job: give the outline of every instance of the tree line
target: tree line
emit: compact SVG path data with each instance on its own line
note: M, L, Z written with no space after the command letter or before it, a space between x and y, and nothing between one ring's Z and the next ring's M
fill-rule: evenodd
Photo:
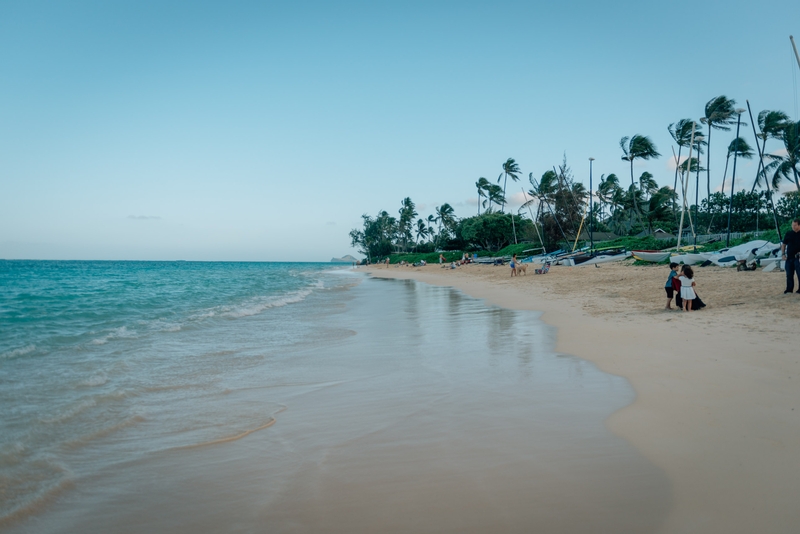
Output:
M609 232L621 236L652 232L657 228L677 233L682 209L688 210L687 225L696 233L713 233L730 229L737 232L769 228L797 215L800 198L800 124L781 111L762 110L751 125L749 109L737 108L736 101L723 95L709 99L699 120L682 119L666 127L676 146L672 148L675 170L671 185L661 186L650 172L635 173L636 162L658 158L662 156L649 136L637 134L620 138L621 159L629 164L630 185L625 185L614 173L602 174L593 194L594 210L588 211L589 192L583 184L575 180L565 156L561 164L538 175L528 174L530 189L526 192L527 200L515 213L506 213L508 181L519 182L523 173L514 158L508 158L501 166L501 174L493 181L481 176L475 183L478 198L476 215L459 220L448 202L436 208L436 214L420 219L411 198L403 199L397 218L382 210L376 217L362 215L363 227L350 232L351 244L370 258L382 257L395 252L432 252L436 250L496 250L517 241L542 241L549 249L574 239L590 226L596 232ZM737 130L725 147L726 159L720 192L711 192L711 165L712 133L733 131ZM748 187L736 193L734 181L737 159L758 159L757 174L747 178ZM795 191L775 196L784 182L794 184ZM743 128L752 128L752 143L747 141ZM693 189L694 199L688 192Z

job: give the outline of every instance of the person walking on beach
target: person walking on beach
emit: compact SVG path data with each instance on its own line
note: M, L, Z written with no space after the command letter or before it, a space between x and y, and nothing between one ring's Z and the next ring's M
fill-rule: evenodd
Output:
M794 279L796 275L798 279L798 289L797 293L800 293L800 217L793 220L791 225L792 231L787 232L781 244L782 259L785 260L786 284L786 288L784 294L792 293L794 290Z
M439 258L439 263L440 265L444 263L445 262L445 258L444 258L443 254L440 253Z
M678 273L679 264L674 262L669 264L670 269L670 273L667 280L665 284L665 289L667 296L667 301L665 309L672 309L671 305L673 300L674 294L673 283L673 279Z
M517 258L516 254L514 254L510 263L511 273L511 277L517 275L516 268L517 262Z
M681 287L681 297L683 301L683 311L692 311L693 302L696 296L694 288L696 285L693 279L693 269L689 266L685 266L683 269L683 273L680 277Z

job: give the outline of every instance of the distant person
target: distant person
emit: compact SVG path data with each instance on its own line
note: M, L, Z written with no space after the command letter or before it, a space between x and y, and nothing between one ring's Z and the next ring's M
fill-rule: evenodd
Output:
M683 311L692 311L692 306L693 302L696 297L695 290L696 284L693 278L693 269L689 266L684 266L682 274L679 279L681 283L681 296L683 303Z
M517 269L516 271L517 263L517 256L518 255L514 254L510 263L511 273L511 277L517 275Z
M667 300L666 304L665 309L672 309L671 305L674 297L673 278L678 275L678 269L680 264L673 262L669 264L670 269L670 273L667 280L665 284L665 289L667 296Z
M784 294L792 293L794 290L794 277L798 276L798 289L797 293L800 293L800 218L796 218L792 222L791 226L792 230L786 233L781 244L782 259L785 260L786 284L786 288Z
M444 263L446 261L443 255L443 254L440 253L439 257L439 261L440 265Z
M386 268L388 268L390 263L390 259L387 257L385 260L385 264Z

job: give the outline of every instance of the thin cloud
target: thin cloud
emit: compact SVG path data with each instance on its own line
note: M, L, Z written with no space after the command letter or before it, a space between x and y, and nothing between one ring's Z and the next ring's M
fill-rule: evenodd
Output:
M336 222L332 221L328 221L330 222L326 222L326 226L336 226Z
M159 220L162 218L159 216L135 215L130 215L126 218L134 220Z

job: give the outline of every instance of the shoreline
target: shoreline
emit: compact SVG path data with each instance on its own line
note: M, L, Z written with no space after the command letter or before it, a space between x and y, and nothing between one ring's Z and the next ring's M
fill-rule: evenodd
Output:
M508 267L469 265L452 270L433 265L418 268L371 266L359 270L373 277L411 279L433 285L455 287L466 294L503 308L542 311L542 320L558 329L556 350L594 362L602 371L627 378L637 395L634 402L610 416L605 424L665 473L673 487L673 507L660 532L791 532L800 522L795 496L800 492L800 390L800 356L794 334L800 315L800 295L775 296L782 289L783 273L740 273L732 269L710 268L699 271L698 290L709 305L705 310L689 313L663 310L665 269L606 264L600 267L556 267L547 275L510 277Z

